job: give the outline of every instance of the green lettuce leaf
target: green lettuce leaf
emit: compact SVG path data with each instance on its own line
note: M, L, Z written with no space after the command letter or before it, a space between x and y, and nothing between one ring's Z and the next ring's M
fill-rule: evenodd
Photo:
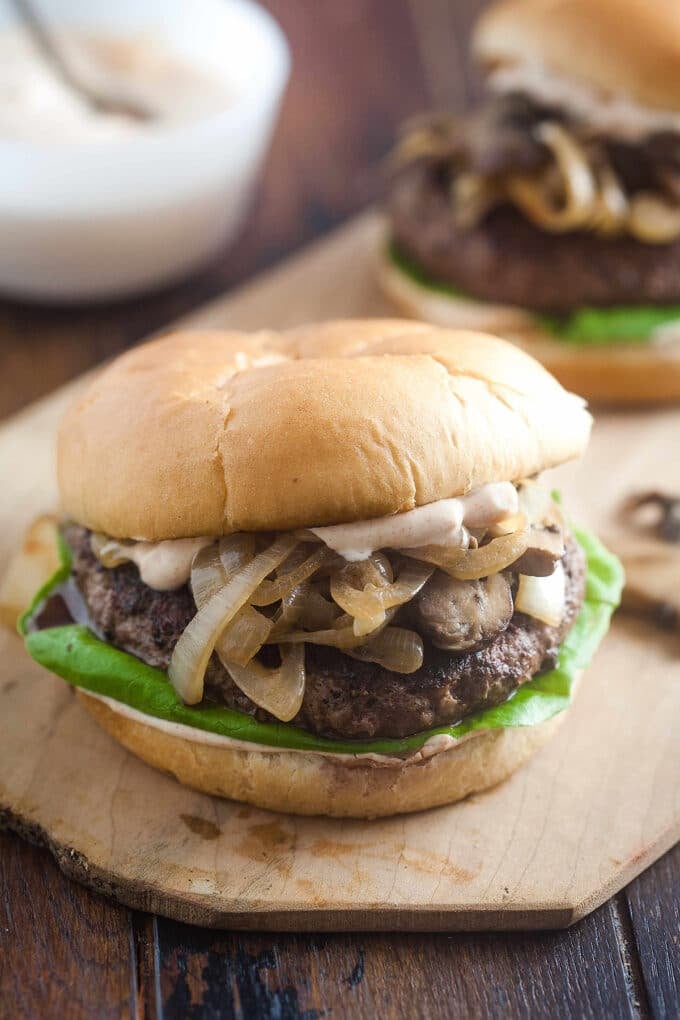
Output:
M60 566L54 574L36 593L29 607L18 619L17 626L20 635L25 635L29 621L44 602L54 588L67 580L71 571L71 564L72 560L71 551L60 530L56 529L56 539L60 562Z
M550 315L535 313L537 321L545 330L564 342L586 346L600 346L621 343L642 343L649 341L655 329L673 322L680 322L680 305L633 305L602 308L594 307L584 307L564 316ZM388 250L391 261L405 274L420 286L454 297L476 300L454 286L431 278L419 265L391 243Z
M581 345L603 345L621 342L625 343L646 342L657 328L680 320L680 306L629 306L602 308L582 308L565 317L547 316L538 316L544 328L563 341Z
M435 728L406 738L365 741L343 741L319 737L289 724L259 722L245 714L223 707L188 707L180 700L163 672L101 641L85 626L73 624L30 632L30 620L51 592L68 576L71 556L65 543L60 543L62 565L52 579L37 594L30 608L19 621L28 652L36 661L72 685L113 699L145 714L239 740L282 748L343 753L378 753L399 755L419 749L432 735L445 734L458 738L473 730L532 725L545 721L570 704L572 686L577 671L587 666L609 626L611 615L619 603L624 575L619 561L590 533L575 528L576 537L587 554L588 576L585 600L576 622L562 645L556 668L524 684L507 702L470 716L456 725Z

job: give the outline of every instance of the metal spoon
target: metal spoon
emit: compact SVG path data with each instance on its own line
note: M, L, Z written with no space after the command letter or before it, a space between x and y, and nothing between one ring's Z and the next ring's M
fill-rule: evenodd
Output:
M76 93L94 110L102 114L122 116L141 121L154 120L155 114L149 107L135 97L124 96L118 86L113 92L106 84L105 90L89 81L73 67L73 61L68 58L65 51L70 47L67 41L55 27L47 24L42 15L37 12L31 0L10 0L17 15L53 72L70 90Z

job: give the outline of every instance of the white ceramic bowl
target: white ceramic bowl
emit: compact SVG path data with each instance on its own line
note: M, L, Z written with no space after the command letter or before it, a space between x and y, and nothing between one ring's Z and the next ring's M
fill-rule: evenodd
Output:
M152 33L183 59L225 80L225 108L202 118L107 142L38 143L0 138L0 290L17 296L62 301L102 299L126 295L179 278L201 264L234 237L242 223L259 168L267 148L289 72L289 50L283 33L269 14L250 0L52 0L44 7L54 22L95 35L134 36ZM13 23L9 5L0 1L0 31Z

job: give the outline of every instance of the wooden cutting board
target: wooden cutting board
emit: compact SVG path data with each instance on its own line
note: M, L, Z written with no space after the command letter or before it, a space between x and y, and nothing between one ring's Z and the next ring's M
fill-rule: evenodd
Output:
M680 640L620 617L594 661L569 716L553 742L505 785L456 805L415 816L369 822L302 819L268 813L194 793L142 764L100 731L75 700L69 688L26 658L20 640L8 631L0 634L0 818L4 824L49 846L66 873L132 906L204 925L287 930L396 929L412 930L503 929L565 926L592 910L666 851L680 835ZM281 327L324 317L386 314L370 268L381 225L370 213L238 293L215 302L186 321L198 326ZM608 539L621 537L615 507L631 490L662 485L680 492L680 410L599 415L587 460L553 473L576 517ZM0 429L0 563L8 557L29 519L55 505L52 443L56 423L78 382L25 411Z

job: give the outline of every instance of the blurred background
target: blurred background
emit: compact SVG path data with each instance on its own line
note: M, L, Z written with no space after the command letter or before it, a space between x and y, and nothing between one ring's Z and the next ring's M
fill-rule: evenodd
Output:
M240 283L346 219L380 197L384 160L400 122L412 113L434 107L460 109L470 104L479 90L466 53L471 25L485 3L478 0L264 0L262 5L275 17L289 41L292 61L291 74L271 143L245 225L234 244L224 246L208 264L179 284L129 299L90 306L41 305L0 297L0 419L203 302ZM42 8L49 13L49 0L42 0Z

